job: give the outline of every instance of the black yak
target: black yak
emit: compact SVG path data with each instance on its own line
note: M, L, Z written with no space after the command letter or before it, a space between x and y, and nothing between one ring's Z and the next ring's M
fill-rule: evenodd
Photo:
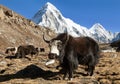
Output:
M36 48L32 45L20 45L17 50L16 54L14 55L18 58L25 58L25 56L30 54L32 56L38 53L38 48Z
M49 45L50 51L48 56L52 61L53 62L54 62L53 59L58 59L60 63L60 66L63 68L64 72L64 76L63 78L65 79L67 74L69 75L69 79L70 81L73 77L73 71L78 68L78 64L87 65L88 67L88 75L92 76L93 74L94 68L95 70L95 65L98 63L99 59L99 46L96 41L89 37L71 37L73 36L66 34L68 33L64 33L60 34L56 37L48 41L49 40L45 39L44 34L43 37L44 41L48 43ZM48 61L47 64L49 64Z

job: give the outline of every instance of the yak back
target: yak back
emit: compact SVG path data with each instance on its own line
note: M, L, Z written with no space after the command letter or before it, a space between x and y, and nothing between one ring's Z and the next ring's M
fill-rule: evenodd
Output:
M75 50L74 51L82 56L86 56L87 54L92 53L95 55L99 52L99 47L96 41L89 37L77 37L75 38L71 36L70 35L69 40L67 44L67 50L71 48Z

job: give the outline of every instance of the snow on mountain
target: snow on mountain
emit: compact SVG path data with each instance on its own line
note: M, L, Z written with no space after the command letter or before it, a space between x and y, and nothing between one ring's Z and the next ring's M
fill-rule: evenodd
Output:
M47 27L53 30L57 33L60 33L67 32L71 35L75 37L80 36L89 36L99 41L99 42L103 42L107 43L111 41L114 37L113 33L110 32L106 30L105 29L102 25L98 23L94 25L89 29L85 27L78 24L77 24L70 19L69 18L65 18L61 13L55 6L48 2L34 15L33 19L32 17L32 21L33 21L39 25L46 27Z
M72 35L74 36L78 36L82 35L87 36L91 34L87 32L90 31L85 27L81 26L78 24L77 24L71 20L67 18L63 17L63 16L57 8L50 3L48 2L45 4L46 5L42 7L35 15L32 19L34 22L42 26L51 28L53 30L57 33L60 33L67 32Z
M115 39L114 37L112 41L120 40L120 32L116 32L114 35Z
M110 42L114 37L113 33L110 32L105 29L101 24L97 23L93 25L89 30L92 34L94 38L101 42Z

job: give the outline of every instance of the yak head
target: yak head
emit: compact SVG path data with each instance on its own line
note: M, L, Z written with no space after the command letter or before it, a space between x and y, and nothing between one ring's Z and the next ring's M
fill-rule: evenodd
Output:
M56 37L50 40L47 40L44 35L43 33L43 40L47 43L48 43L50 51L48 55L48 58L54 60L52 59L60 58L61 59L65 53L65 46L66 46L69 39L69 35L67 33L64 33L60 34Z
M59 40L51 40L49 44L50 51L48 57L50 58L48 59L53 59L58 57L59 55L60 57L60 53L63 48L62 46L63 46L62 42Z

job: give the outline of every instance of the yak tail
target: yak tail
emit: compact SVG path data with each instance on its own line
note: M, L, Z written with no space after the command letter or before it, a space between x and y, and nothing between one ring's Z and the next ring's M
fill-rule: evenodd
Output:
M100 54L100 49L98 43L95 47L95 56L94 54L96 62L95 64L97 64L99 62Z

